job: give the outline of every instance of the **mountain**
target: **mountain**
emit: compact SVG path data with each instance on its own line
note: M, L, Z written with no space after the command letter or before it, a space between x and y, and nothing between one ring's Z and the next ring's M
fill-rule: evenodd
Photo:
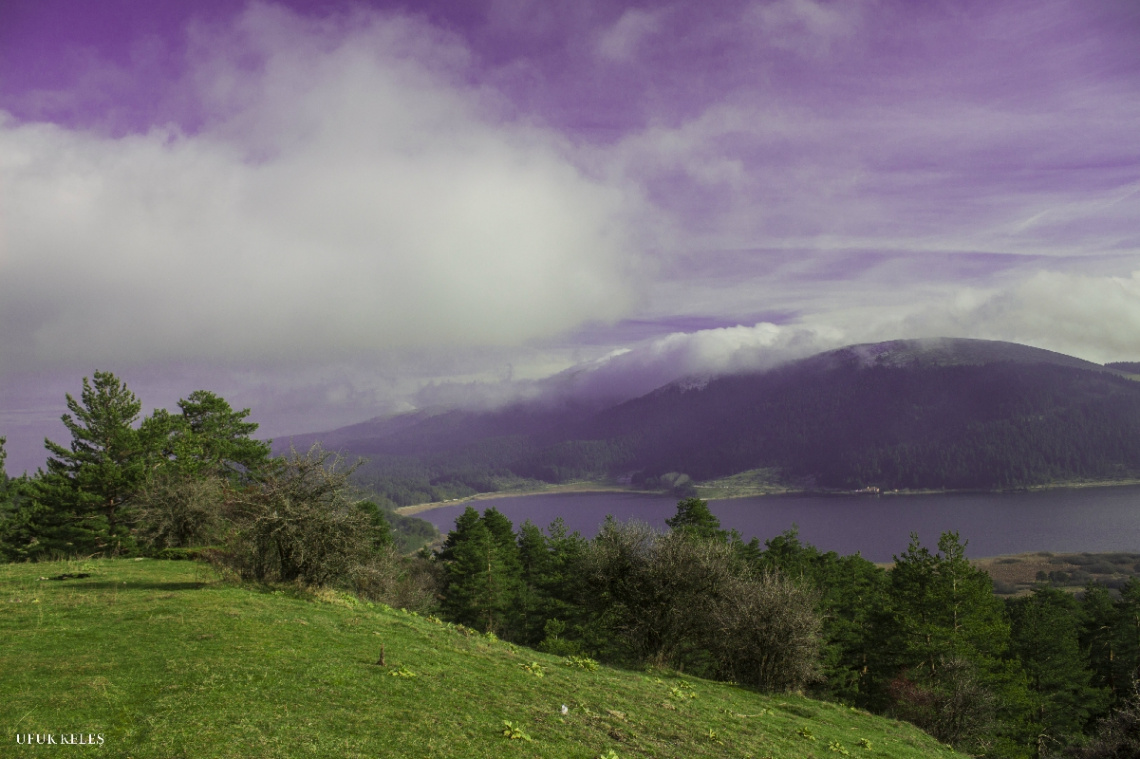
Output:
M1129 374L1140 374L1140 362L1115 362L1111 363L1105 364L1106 367L1115 370Z
M986 488L1021 487L1068 479L1129 477L1140 470L1140 386L1115 371L1068 356L1020 345L987 341L939 339L852 346L811 357L763 374L715 378L700 386L680 382L605 412L602 418L605 438L628 436L639 440L638 453L628 464L633 468L684 472L696 479L709 479L760 466L777 467L790 482L834 488Z
M325 443L373 460L363 471L367 482L398 503L444 498L501 488L504 482L525 478L554 482L576 479L627 476L635 482L655 482L668 473L684 473L698 482L759 468L774 470L791 487L835 489L984 489L1017 488L1076 480L1114 480L1140 476L1140 385L1124 367L1107 367L1054 352L1006 342L942 338L855 345L823 353L761 373L689 379L671 383L646 395L602 410L564 405L521 404L492 412L449 410L391 419L326 433Z

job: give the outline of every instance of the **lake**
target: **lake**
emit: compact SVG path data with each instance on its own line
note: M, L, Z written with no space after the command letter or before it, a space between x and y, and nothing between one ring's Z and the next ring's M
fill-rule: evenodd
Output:
M1076 552L1140 551L1140 485L1047 490L1026 493L853 496L782 495L708 501L710 508L726 529L737 529L747 541L756 536L762 542L796 525L804 542L844 555L859 552L871 561L886 562L906 550L912 531L933 551L942 532L957 531L968 542L967 555L973 558L1037 551ZM569 528L591 538L608 513L620 520L638 519L665 530L665 520L675 514L677 497L654 494L624 493L560 493L488 499L435 509L418 514L446 534L468 504L479 510L495 507L517 526L527 519L544 528L557 517L563 517Z

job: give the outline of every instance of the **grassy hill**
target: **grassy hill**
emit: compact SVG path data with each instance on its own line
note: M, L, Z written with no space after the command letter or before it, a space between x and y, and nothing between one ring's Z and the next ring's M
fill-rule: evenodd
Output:
M736 687L675 674L585 668L434 620L360 602L344 594L249 587L220 581L210 568L197 563L144 560L84 561L0 566L0 756L217 757L687 757L819 758L841 756L938 758L959 756L909 725L792 695L764 696ZM82 735L102 736L102 746L18 745L15 735ZM376 664L383 648L386 665Z

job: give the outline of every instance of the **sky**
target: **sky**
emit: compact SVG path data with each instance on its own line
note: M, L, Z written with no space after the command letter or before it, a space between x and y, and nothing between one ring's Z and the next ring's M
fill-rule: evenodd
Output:
M575 0L433 0L417 3L322 0L5 0L0 5L0 436L7 436L10 474L43 465L43 437L67 442L59 417L93 371L114 371L140 397L146 414L202 388L218 392L277 439L440 403L488 407L522 398L621 399L684 376L754 369L850 343L937 335L1012 340L1098 361L1140 360L1140 6L1131 0L712 0L706 3Z

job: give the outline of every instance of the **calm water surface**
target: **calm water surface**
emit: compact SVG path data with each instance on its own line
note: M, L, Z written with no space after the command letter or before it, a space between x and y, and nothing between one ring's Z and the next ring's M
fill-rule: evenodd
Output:
M747 540L757 536L762 542L797 524L802 539L824 550L834 550L842 555L859 552L873 562L889 561L907 548L910 533L917 532L924 545L934 548L942 531L956 531L968 542L967 554L974 558L1033 551L1140 552L1140 486L1052 490L1031 493L862 496L771 496L709 501L710 508L725 528L737 529ZM570 528L592 538L608 513L620 520L639 519L665 530L665 520L675 513L677 497L630 493L567 493L487 499L470 504L481 511L494 506L517 525L528 519L543 528L560 516ZM417 515L431 522L446 535L468 503L431 510Z

